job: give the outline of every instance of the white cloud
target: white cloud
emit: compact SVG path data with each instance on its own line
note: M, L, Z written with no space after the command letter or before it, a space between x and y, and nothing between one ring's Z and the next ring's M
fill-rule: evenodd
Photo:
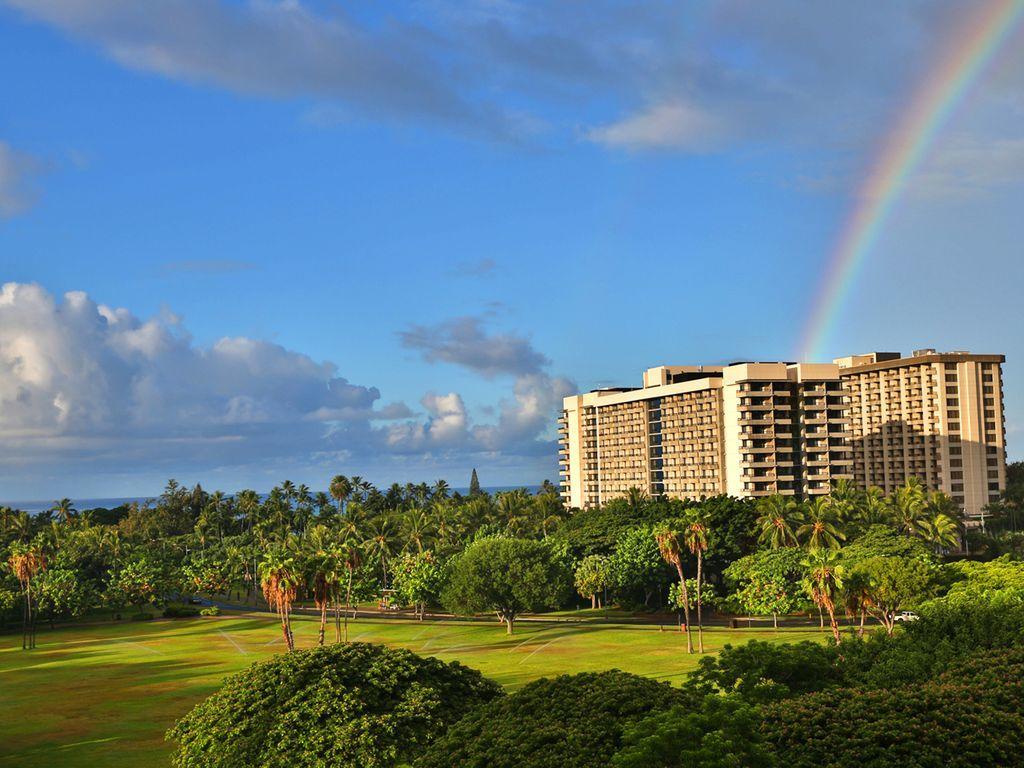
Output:
M496 425L473 424L458 392L424 394L420 416L402 402L382 405L378 388L348 382L332 364L257 338L225 337L208 346L196 346L179 317L170 312L143 320L126 309L100 305L80 290L56 299L39 285L9 283L0 287L0 479L9 485L27 474L61 476L70 482L77 477L136 472L203 473L215 468L297 466L340 456L352 467L379 466L423 458L460 467L483 453L507 465L525 458L553 455L549 435L560 391L569 385L537 371L516 379L514 400L502 404Z
M586 135L590 141L611 147L633 150L672 150L705 151L722 142L725 137L725 131L722 122L704 110L692 104L678 101L656 104L643 111L616 122L587 130Z
M7 218L23 213L32 206L38 197L37 178L41 170L41 163L33 156L16 150L6 143L0 140L0 218Z

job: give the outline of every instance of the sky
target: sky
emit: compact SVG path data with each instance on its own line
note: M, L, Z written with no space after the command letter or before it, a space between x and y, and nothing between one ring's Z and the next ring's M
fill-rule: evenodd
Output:
M880 151L914 98L977 15L997 0L910 0L881 4L797 0L693 2L528 2L479 0L379 3L312 0L0 0L0 430L0 499L148 495L172 477L209 488L265 490L285 478L321 489L338 472L386 484L441 479L463 488L475 466L485 487L558 481L553 424L563 396L603 385L638 385L643 368L659 365L795 358L838 239ZM1004 354L1009 458L1024 458L1024 309L1024 31L1018 23L941 126L896 201L820 345L824 358L874 350L957 349Z

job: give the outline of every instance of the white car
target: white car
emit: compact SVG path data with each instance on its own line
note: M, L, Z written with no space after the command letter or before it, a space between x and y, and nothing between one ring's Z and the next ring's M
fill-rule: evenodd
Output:
M915 613L911 611L901 611L896 613L893 618L895 622L909 622L918 620L920 617Z

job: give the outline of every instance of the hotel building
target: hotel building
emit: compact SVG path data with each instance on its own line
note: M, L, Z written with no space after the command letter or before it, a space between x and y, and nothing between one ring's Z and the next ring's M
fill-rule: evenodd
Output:
M650 494L692 499L724 493L745 498L779 494L805 498L827 493L836 479L847 477L863 487L875 484L888 492L912 476L949 494L973 517L1005 488L1005 451L1001 379L1002 356L920 350L906 359L895 353L874 353L837 359L831 364L770 362L740 363L727 366L663 366L646 370L642 387L602 389L565 398L558 425L560 474L563 500L569 507L592 507L637 487Z

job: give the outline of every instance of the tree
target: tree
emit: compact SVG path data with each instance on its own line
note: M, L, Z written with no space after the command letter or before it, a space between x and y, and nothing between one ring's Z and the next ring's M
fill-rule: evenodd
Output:
M342 566L335 543L333 531L323 525L316 525L310 529L304 543L302 558L304 581L309 587L319 614L318 645L324 644L328 609L332 599L337 606L340 588Z
M677 688L642 677L614 670L608 672L567 675L533 681L509 696L496 699L472 711L432 744L414 764L414 768L450 768L454 766L475 766L493 768L604 768L621 743L623 730L650 713L662 711L672 705L691 702L692 698Z
M674 567L677 571L682 598L685 620L685 629L687 641L687 652L693 654L693 647L690 627L689 604L689 599L685 575L682 567L681 550L678 533L666 524L661 524L655 528L653 534L663 560Z
M79 579L76 571L65 568L48 568L37 577L37 603L39 611L46 611L49 615L51 625L56 618L60 616L75 618L82 616L95 602L95 594L90 588L89 583Z
M278 615L287 649L291 652L295 647L291 626L291 609L301 585L301 573L293 555L280 545L266 551L259 570L263 594L268 604Z
M924 487L917 478L912 477L894 491L891 497L891 508L895 523L900 530L907 535L915 535L920 533L927 506L927 496Z
M727 568L724 575L735 587L733 597L748 614L773 616L773 626L778 627L778 615L790 613L799 609L804 602L801 598L802 560L805 555L799 550L792 547L757 552L740 559Z
M678 705L667 710L655 712L647 718L624 728L623 747L611 760L612 768L689 768L694 765L703 768L772 768L774 761L759 732L760 713L749 704L732 697L711 696L704 699L697 708Z
M652 596L663 589L670 577L651 527L645 525L631 528L621 533L615 541L613 553L609 557L609 574L612 586L620 600L632 592L639 591L643 596L642 604L649 605Z
M690 511L684 528L683 539L691 554L695 556L697 561L696 576L696 604L698 623L698 651L704 654L701 591L702 583L703 557L708 548L709 532L708 528L707 517L698 507Z
M895 614L900 608L905 608L926 597L933 582L933 570L923 561L889 557L873 557L858 563L850 574L863 587L865 610L883 624L888 635L894 634Z
M219 690L199 704L168 732L168 738L179 742L172 763L180 768L208 768L234 766L260 766L264 768L386 768L410 763L424 748L473 708L503 695L499 686L468 667L415 655L409 651L361 642L302 650L261 661L224 680Z
M424 616L427 605L438 601L443 584L443 568L430 551L415 553L406 553L392 563L393 586L401 603L413 606L415 615L421 620Z
M23 650L35 649L35 611L33 603L33 581L37 575L47 567L47 559L41 548L37 545L16 545L12 547L8 562L9 567L18 581L22 591L24 603L22 645Z
M347 509L347 503L353 491L353 484L346 476L339 474L332 479L329 486L329 491L331 495L336 501L341 511L346 513Z
M71 500L66 497L55 502L51 510L57 514L61 522L66 525L70 524L73 517L78 511L74 508Z
M802 540L806 547L811 550L823 548L834 549L840 549L842 541L847 537L838 529L839 521L831 500L825 497L818 497L806 504L804 508L803 518L806 522L797 529L796 534L798 540Z
M784 547L794 547L798 545L795 529L798 523L803 519L796 501L791 497L774 495L758 500L757 507L760 515L757 521L757 527L759 531L759 542L773 549Z
M839 630L835 615L835 606L843 588L844 567L837 562L838 556L835 550L819 549L809 553L802 563L806 570L805 587L813 602L828 613L831 628L836 644L841 642Z
M481 540L472 544L452 562L449 580L442 594L442 603L455 613L467 614L493 611L506 626L507 633L512 635L515 620L521 613L557 607L568 591L569 579L561 563L553 557L548 545L533 540L492 538Z
M574 583L578 593L582 596L591 600L591 608L599 607L599 595L611 585L611 571L609 558L598 555L592 555L583 559L577 567L574 576Z
M107 600L114 606L135 605L140 615L144 612L145 606L153 602L161 592L161 576L157 562L145 553L139 553L123 564L111 577L108 585Z
M473 468L470 481L469 490L469 497L475 497L481 495L482 492L476 468Z

